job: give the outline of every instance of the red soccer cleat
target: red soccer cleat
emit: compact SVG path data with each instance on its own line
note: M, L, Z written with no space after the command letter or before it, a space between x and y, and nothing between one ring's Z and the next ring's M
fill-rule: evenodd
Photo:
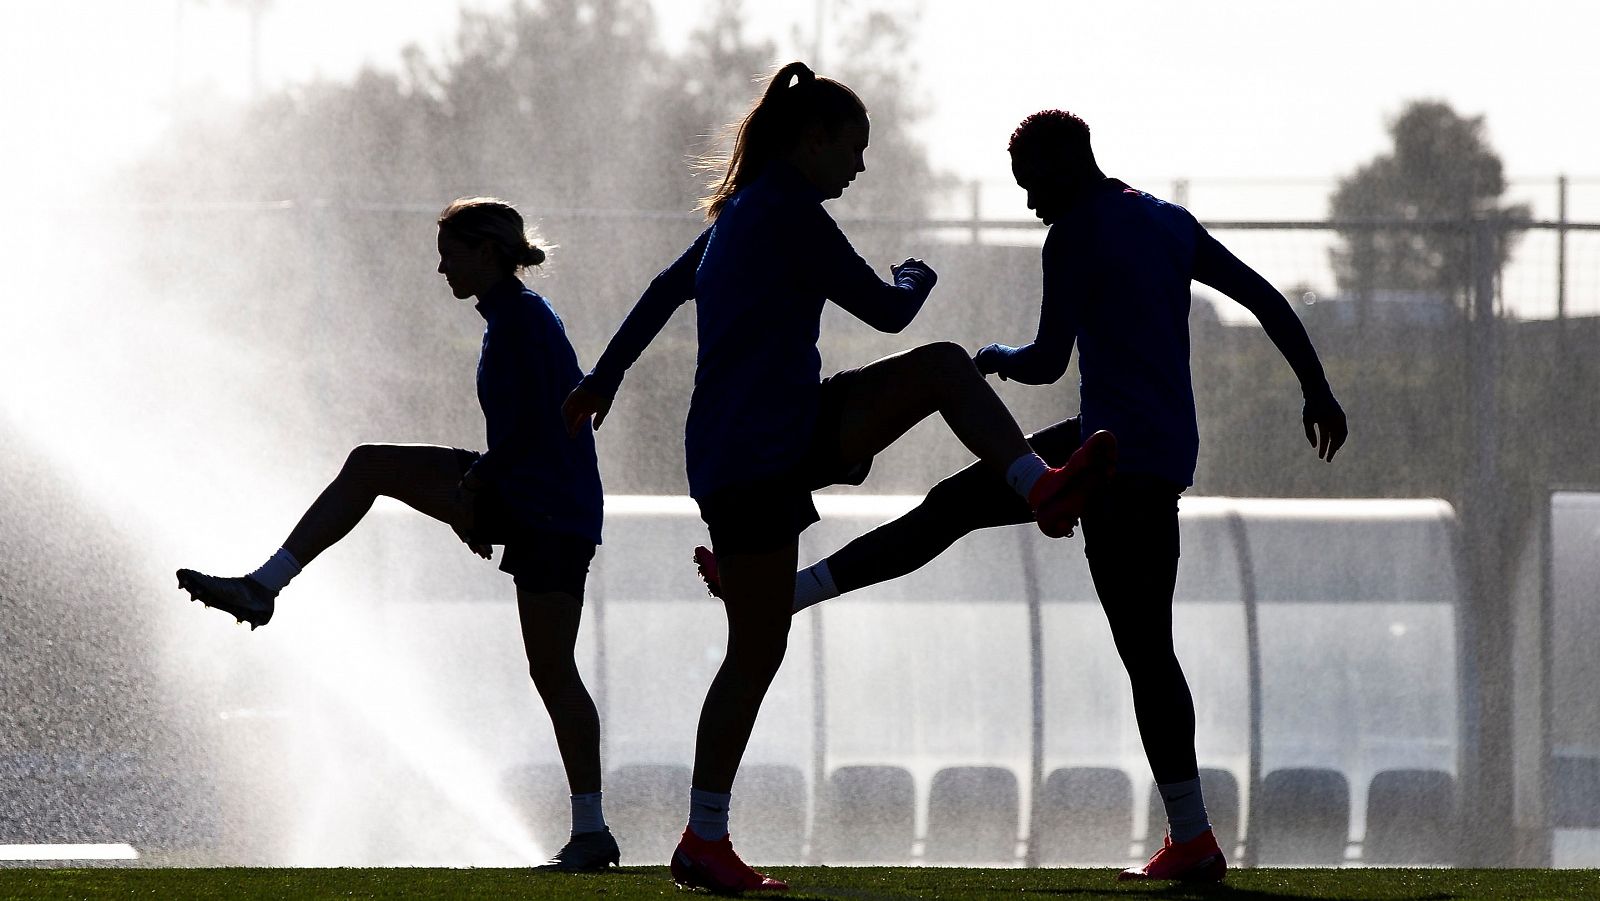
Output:
M716 893L736 893L750 891L788 891L788 884L757 872L742 861L735 852L728 835L717 841L707 841L695 835L691 829L686 829L671 860L670 870L675 883L682 888L704 888Z
M1047 537L1070 537L1077 525L1090 496L1108 482L1115 470L1117 443L1112 432L1101 430L1092 434L1071 456L1064 466L1051 469L1041 476L1029 494L1028 501L1034 512L1037 525Z
M700 576L706 586L708 594L719 599L722 598L719 572L717 559L713 551L703 546L696 546L694 553L694 559Z
M1227 869L1223 853L1217 843L1212 831L1208 830L1199 836L1186 842L1173 843L1169 833L1162 846L1143 867L1125 869L1117 877L1118 881L1137 880L1175 880L1201 882L1222 882Z

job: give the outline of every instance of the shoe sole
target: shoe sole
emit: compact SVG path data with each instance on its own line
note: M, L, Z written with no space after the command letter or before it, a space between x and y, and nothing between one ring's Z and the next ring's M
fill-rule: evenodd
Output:
M773 887L731 888L715 884L713 880L696 878L700 868L679 849L674 854L669 870L675 884L681 890L703 890L720 895L740 895L746 892L788 892L789 888L786 882Z
M1191 883L1218 883L1223 882L1227 869L1224 855L1216 854L1204 859L1180 875L1169 877L1154 876L1134 871L1124 871L1118 874L1117 881L1171 881Z
M260 612L236 607L230 604L205 597L206 589L194 578L199 574L194 571L186 569L181 569L176 572L178 587L190 594L192 601L201 603L205 607L217 610L236 617L236 623L247 623L252 631L270 621L273 611L267 611L263 617Z
M620 855L614 855L599 862L580 866L566 866L555 864L546 864L532 868L541 872L590 873L603 872L614 866L620 866Z

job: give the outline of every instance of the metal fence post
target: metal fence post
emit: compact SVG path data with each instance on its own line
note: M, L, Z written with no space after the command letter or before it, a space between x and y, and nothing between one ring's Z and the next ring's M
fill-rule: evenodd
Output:
M1259 818L1263 761L1263 684L1258 599L1248 533L1241 513L1236 509L1229 513L1228 520L1235 547L1235 562L1238 567L1245 623L1248 711L1248 759L1242 827L1239 834L1243 849L1239 862L1241 867L1250 868L1259 865ZM1233 849L1223 849L1228 854Z
M1041 819L1041 796L1044 779L1045 712L1042 607L1042 587L1039 580L1032 530L1018 530L1020 553L1028 611L1031 728L1029 781L1030 785L1028 824L1023 866L1036 867L1040 865L1039 830Z
M969 195L971 215L971 241L974 246L979 246L982 242L982 229L983 223L981 213L981 182L974 180L969 185Z
M1568 221L1567 203L1568 199L1568 176L1560 175L1557 180L1558 190L1558 200L1556 229L1557 235L1557 274L1556 297L1556 317L1564 333L1566 316L1567 260L1566 261Z
M1462 775L1467 822L1512 824L1513 790L1511 659L1511 626L1505 574L1504 530L1499 527L1506 496L1500 482L1497 448L1498 436L1499 324L1495 308L1496 244L1502 224L1486 217L1470 222L1471 255L1470 314L1466 339L1469 411L1473 419L1473 438L1463 492L1463 530L1468 566L1467 616L1472 619L1470 652L1481 677L1477 699L1478 745L1467 758L1472 770ZM1465 862L1472 866L1505 866L1513 863L1514 829L1478 829L1466 831Z

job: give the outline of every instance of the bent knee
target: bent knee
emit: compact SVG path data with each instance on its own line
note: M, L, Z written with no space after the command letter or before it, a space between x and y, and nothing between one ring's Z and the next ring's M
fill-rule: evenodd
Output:
M348 455L344 465L345 471L367 469L381 464L392 455L394 445L365 443L358 445L352 449Z
M780 668L787 651L787 635L746 636L730 644L726 657L727 663L743 675L750 678L771 679Z
M577 686L580 690L583 686L580 674L575 664L569 660L550 662L541 661L529 665L529 676L536 686L542 693Z
M925 366L937 373L964 373L968 370L975 370L975 364L965 348L956 343L948 341L939 341L918 347L914 351Z

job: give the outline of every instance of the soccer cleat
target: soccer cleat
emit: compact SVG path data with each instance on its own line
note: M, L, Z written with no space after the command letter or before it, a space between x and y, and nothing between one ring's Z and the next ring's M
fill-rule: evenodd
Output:
M1118 881L1139 880L1173 880L1203 882L1221 882L1227 870L1223 853L1217 843L1212 831L1208 829L1203 834L1185 842L1173 843L1169 832L1162 846L1143 867L1124 869L1117 877Z
M204 605L235 616L238 622L249 623L252 630L269 622L274 612L276 593L247 577L215 577L187 569L178 569L177 574L178 586Z
M788 884L755 871L741 860L733 849L730 838L726 836L717 841L708 841L700 838L690 829L686 829L671 860L670 871L675 883L681 888L703 888L715 893L736 893L748 891L788 891Z
M706 586L709 595L719 599L722 597L719 571L717 559L713 551L703 546L696 546L694 553L694 559L700 576Z
M1117 456L1117 442L1112 432L1101 430L1092 434L1071 456L1065 465L1048 470L1037 482L1029 494L1028 501L1041 532L1052 538L1069 537L1073 534L1089 498L1107 482L1114 473Z
M608 866L620 864L620 850L608 827L597 830L572 835L566 845L546 863L534 869L542 871L567 872L596 872L605 870Z

